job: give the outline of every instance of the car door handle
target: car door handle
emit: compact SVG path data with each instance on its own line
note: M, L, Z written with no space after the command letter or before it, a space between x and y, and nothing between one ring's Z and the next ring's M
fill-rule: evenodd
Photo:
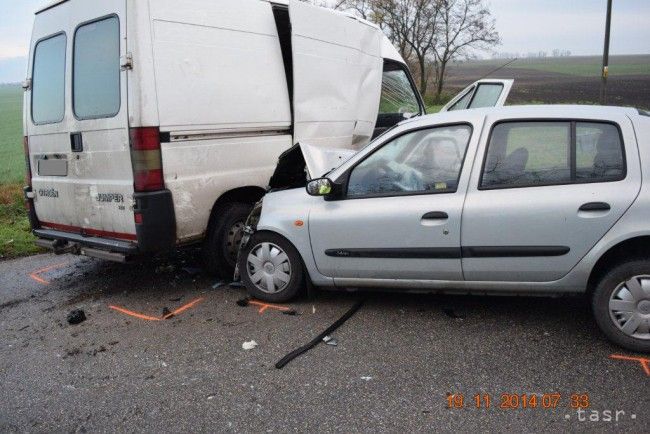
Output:
M422 218L424 220L437 220L448 219L449 217L447 213L439 211L434 211L436 212L429 212L423 215Z
M590 202L584 204L580 206L579 211L608 211L612 208L611 207L608 203L602 202Z

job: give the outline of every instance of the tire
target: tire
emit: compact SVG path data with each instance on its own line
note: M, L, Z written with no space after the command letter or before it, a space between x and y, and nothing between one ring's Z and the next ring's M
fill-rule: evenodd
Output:
M650 258L625 261L613 266L598 283L592 295L592 309L596 322L605 335L616 344L628 350L644 353L650 353L650 298ZM642 284L644 280L648 282Z
M241 238L243 226L254 205L240 202L234 202L225 204L217 210L211 221L206 238L203 244L202 254L204 264L208 272L227 279L232 279L236 262L237 252Z
M242 281L253 298L269 302L286 302L298 296L304 289L303 263L297 250L290 242L280 235L270 232L258 232L252 235L248 243L241 253L239 260L239 269ZM258 265L256 267L253 257L257 258ZM286 260L283 260L282 252L286 255ZM267 288L272 285L271 291Z

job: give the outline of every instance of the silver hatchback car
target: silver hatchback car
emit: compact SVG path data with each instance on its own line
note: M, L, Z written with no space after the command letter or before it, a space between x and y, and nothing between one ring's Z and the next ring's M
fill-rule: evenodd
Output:
M241 277L252 297L273 302L287 301L299 294L307 282L317 287L354 288L391 288L421 292L536 295L589 294L596 322L612 341L632 351L650 352L650 183L643 180L650 176L650 114L636 109L592 106L511 106L455 111L410 119L391 129L343 162L343 153L311 153L308 146L295 148L283 155L271 183L273 188L253 210L237 264ZM333 167L324 177L308 180L310 174L320 176Z

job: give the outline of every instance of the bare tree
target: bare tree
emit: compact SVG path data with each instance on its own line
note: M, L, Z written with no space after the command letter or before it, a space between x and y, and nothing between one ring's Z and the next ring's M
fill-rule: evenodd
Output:
M500 37L495 27L495 23L488 8L484 4L483 0L438 0L436 3L440 10L439 29L440 34L434 52L435 57L434 70L436 85L436 99L440 98L444 85L445 76L449 62L469 54L473 49L486 50L500 43Z
M432 73L435 83L435 98L439 99L443 89L449 62L470 55L473 50L486 50L500 43L499 35L495 28L494 20L483 0L311 0L316 3L325 3L332 8L354 12L363 18L378 24L395 44L403 58L412 66L417 68L416 75L419 79L419 91L424 95L428 89L429 79Z

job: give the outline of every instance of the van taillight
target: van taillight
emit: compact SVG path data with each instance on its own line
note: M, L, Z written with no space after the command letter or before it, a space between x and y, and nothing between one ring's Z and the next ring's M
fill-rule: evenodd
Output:
M160 142L160 132L158 127L145 127L141 128L132 128L130 131L131 153L134 177L134 188L136 192L155 191L164 189Z
M32 187L32 176L30 160L29 145L29 140L27 136L24 136L23 140L23 144L25 157L25 181L27 186Z

